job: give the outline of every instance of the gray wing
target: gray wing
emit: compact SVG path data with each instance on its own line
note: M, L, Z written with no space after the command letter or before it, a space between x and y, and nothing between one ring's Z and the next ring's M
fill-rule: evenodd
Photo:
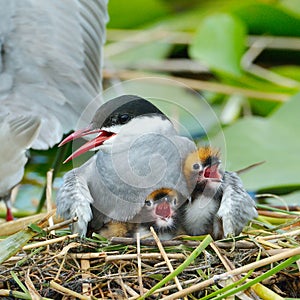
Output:
M70 171L65 174L63 178L64 182L62 186L59 190L56 199L57 210L57 214L65 219L69 219L71 218L78 217L78 221L72 225L72 232L78 233L82 236L86 235L88 224L91 220L93 216L91 206L94 200L91 195L88 184L88 180L90 175L92 175L88 173L93 172L96 157L94 156L83 165Z
M135 215L139 213L145 202L146 197L152 192L161 188L168 188L176 190L185 197L188 198L190 194L182 170L183 163L188 153L196 150L195 144L187 138L176 136L168 137L153 133L143 135L138 138L127 148L120 149L120 145L115 152L107 153L103 151L99 151L97 155L97 163L98 180L93 180L90 185L91 193L95 199L93 206L105 215L113 219L121 221L126 221L132 219Z
M62 134L74 129L82 113L90 103L91 115L86 117L90 120L93 113L99 105L99 100L91 102L101 89L101 80L102 48L105 38L105 26L108 19L107 12L107 0L42 0L22 0L0 0L0 45L1 49L0 70L0 105L7 108L13 115L34 115L41 118L41 128L38 136L32 146L38 149L45 149L61 140Z
M251 219L255 218L259 214L257 214L255 202L249 195L246 191L241 180L237 174L233 172L226 171L224 175L224 181L222 184L223 194L220 207L217 213L218 217L222 218L223 230L225 237L231 234L237 235L240 234L244 227Z
M39 131L40 125L40 119L36 117L32 117L28 116L24 117L12 117L8 114L0 114L0 156L1 160L0 167L0 198L8 194L13 187L22 179L24 171L24 167L27 161L26 153L26 149L30 148Z

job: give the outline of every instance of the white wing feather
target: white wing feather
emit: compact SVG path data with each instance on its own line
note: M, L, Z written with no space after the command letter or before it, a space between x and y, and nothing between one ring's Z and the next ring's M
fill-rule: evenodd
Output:
M0 85L0 103L2 107L6 107L13 115L35 115L41 118L41 127L39 135L33 144L33 148L46 149L60 141L62 134L74 129L81 114L87 106L101 90L101 74L102 48L105 38L105 26L108 19L107 15L106 0L95 0L91 1L77 0L49 0L45 1L35 0L0 0L1 9L0 14L1 72L1 78L5 79L4 83ZM99 100L94 103L95 108L100 105Z
M40 126L40 122L39 118L33 117L21 117L10 119L7 115L4 122L0 122L0 139L1 143L0 152L1 161L0 168L0 198L7 195L12 187L13 187L22 179L24 171L24 167L27 161L26 153L26 149L30 147L33 141L36 137L39 131Z
M89 104L90 117L86 114L86 123L90 121L95 110L101 103L100 98L94 99L101 90L102 47L105 40L105 27L108 20L107 9L107 0L0 0L0 132L0 198L22 179L27 158L25 154L26 148L45 149L51 147L60 141L63 134L75 128L82 113Z

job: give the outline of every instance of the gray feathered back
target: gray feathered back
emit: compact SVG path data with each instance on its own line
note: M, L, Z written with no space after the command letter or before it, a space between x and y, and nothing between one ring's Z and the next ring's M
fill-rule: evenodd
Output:
M149 133L139 137L130 145L122 149L118 148L113 148L111 153L106 153L99 150L96 163L98 173L96 179L90 183L90 188L92 196L95 200L93 206L101 212L111 218L122 221L130 220L139 212L144 205L146 197L152 192L161 188L166 188L175 189L188 199L190 191L189 191L182 172L183 163L188 153L195 150L195 146L193 142L186 138L178 136L166 136L154 133Z
M102 149L83 165L67 173L64 177L64 183L57 194L57 213L67 219L77 216L78 221L73 230L85 236L89 221L93 229L99 229L110 219L125 221L130 220L140 212L145 203L146 197L152 192L158 189L165 188L174 189L188 199L191 192L188 187L182 171L183 164L188 154L196 150L195 143L184 137L178 136L169 122L169 130L159 131L162 127L158 126L158 130L154 132L149 131L139 135L126 135L127 139L119 132L112 147ZM119 142L118 137L124 142Z

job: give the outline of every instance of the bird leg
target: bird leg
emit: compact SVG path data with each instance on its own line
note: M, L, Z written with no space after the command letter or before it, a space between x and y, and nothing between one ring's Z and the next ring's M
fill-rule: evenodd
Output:
M9 194L4 197L3 198L4 201L6 206L7 211L6 214L6 221L10 221L14 220L14 218L12 212L11 194L11 191Z

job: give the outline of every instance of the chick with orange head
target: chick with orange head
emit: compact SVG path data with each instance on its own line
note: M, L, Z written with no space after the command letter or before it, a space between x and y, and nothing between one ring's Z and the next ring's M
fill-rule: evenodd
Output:
M142 236L150 233L150 227L152 226L161 240L165 240L173 238L176 234L178 229L177 225L179 224L177 210L184 201L185 200L179 193L174 190L165 188L153 191L146 199L144 206L138 215L135 216L132 220L125 222L112 221L108 223L101 229L99 233L106 238L119 237L135 237L138 232Z
M196 185L188 202L180 208L182 216L182 225L187 234L192 235L198 235L211 234L214 239L221 239L228 236L239 235L248 221L256 217L257 213L254 200L249 195L245 189L239 176L234 172L224 171L221 166L220 152L210 147L200 147L197 151L190 154L187 158L184 165L184 171L185 177L188 182L194 182L196 179Z

